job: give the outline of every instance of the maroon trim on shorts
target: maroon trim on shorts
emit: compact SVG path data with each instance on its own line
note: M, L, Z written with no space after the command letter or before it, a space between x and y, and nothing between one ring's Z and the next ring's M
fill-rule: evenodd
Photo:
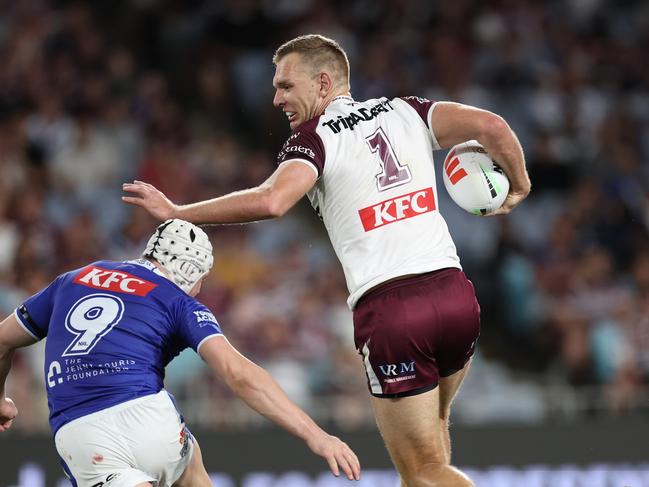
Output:
M459 369L449 369L442 372L442 371L439 372L439 376L445 378L450 376L462 370L473 356L474 352L474 350L472 350L470 355L465 362L463 367Z
M370 392L371 395L378 398L392 398L392 399L404 397L408 397L417 395L425 393L435 389L438 385L438 383L433 383L435 384L421 388L411 390L398 393L387 393L383 394L375 393Z

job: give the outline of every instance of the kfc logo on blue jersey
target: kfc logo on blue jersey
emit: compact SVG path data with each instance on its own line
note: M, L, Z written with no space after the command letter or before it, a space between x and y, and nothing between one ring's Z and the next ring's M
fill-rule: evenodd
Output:
M145 296L158 285L145 280L139 277L126 272L104 269L93 265L89 265L80 271L74 280L75 283L96 289L108 290L114 292Z

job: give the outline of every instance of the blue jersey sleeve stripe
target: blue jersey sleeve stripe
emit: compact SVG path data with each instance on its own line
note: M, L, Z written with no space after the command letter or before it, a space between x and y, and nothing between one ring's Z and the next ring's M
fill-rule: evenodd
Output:
M22 305L14 311L17 321L26 332L30 335L37 340L41 340L43 337L38 333L38 329L34 323L31 319L24 305Z
M202 345L208 340L214 337L222 337L226 339L227 341L227 338L221 333L215 333L204 338L200 341L196 347L196 352L199 353L199 350Z

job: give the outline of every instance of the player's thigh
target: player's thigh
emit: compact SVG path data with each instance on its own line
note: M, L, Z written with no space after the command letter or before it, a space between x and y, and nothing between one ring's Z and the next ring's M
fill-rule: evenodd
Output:
M398 398L394 399L373 397L372 402L378 427L394 462L399 470L403 471L425 463L444 463L445 459L443 440L440 430L439 405L439 387L430 391L412 396Z
M173 485L172 487L211 487L211 481L207 472L204 466L201 450L197 440L193 437L193 449L190 460L184 472Z
M464 369L473 354L480 332L480 307L476 297L473 285L463 272L457 272L446 275L444 279L440 279L435 290L435 314L441 317L442 322L439 340L439 346L435 351L435 357L437 362L440 381L444 378L453 376L457 379L456 373ZM454 380L450 380L447 389L451 392ZM444 401L445 391L441 391L442 401Z
M440 377L439 382L439 407L440 417L447 420L450 410L451 404L470 368L471 360L469 360L462 369L446 377Z

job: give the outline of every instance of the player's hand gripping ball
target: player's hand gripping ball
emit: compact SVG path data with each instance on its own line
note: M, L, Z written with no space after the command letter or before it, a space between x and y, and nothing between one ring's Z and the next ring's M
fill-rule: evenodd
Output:
M482 146L476 140L472 140L452 146L445 159L443 167L443 176L444 184L449 194L455 203L468 212L477 215L486 215L498 209L503 203L509 191L509 180L500 167L492 159Z

